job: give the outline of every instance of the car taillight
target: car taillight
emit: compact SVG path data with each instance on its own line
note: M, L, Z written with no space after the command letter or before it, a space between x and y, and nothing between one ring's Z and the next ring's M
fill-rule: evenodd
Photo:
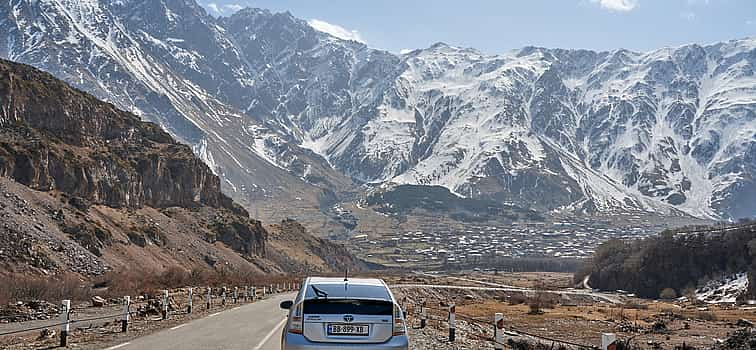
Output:
M295 306L292 310L292 315L290 324L288 330L289 333L299 334L303 334L303 317L302 310L303 308L301 303Z
M406 330L404 321L401 308L395 304L394 307L394 311L393 320L394 318L393 327L393 336L400 336L405 334Z

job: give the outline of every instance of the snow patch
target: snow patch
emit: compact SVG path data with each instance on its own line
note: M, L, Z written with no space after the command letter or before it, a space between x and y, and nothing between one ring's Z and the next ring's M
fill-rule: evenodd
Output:
M704 287L696 291L696 298L701 301L712 304L721 303L736 303L737 299L748 290L749 282L747 273L744 272L718 279L709 281Z

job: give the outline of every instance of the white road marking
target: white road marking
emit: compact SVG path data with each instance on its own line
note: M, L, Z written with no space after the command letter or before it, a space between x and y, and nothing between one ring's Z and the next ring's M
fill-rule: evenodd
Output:
M170 328L170 330L176 330L183 327L187 325L188 324L183 324Z
M219 312L211 314L207 317L214 317L220 314L222 312Z
M131 344L130 342L126 342L118 345L107 348L106 350L113 350L121 348L130 344Z
M288 320L285 318L280 322L278 323L254 349L255 350L260 350L278 331L286 322Z

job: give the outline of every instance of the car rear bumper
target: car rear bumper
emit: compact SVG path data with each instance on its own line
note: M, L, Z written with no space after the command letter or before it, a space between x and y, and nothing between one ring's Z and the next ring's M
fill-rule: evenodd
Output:
M407 350L409 346L409 341L407 336L396 336L391 338L388 342L377 344L365 344L331 343L311 342L301 335L288 333L285 337L282 346L282 350L362 350L366 349L377 350Z

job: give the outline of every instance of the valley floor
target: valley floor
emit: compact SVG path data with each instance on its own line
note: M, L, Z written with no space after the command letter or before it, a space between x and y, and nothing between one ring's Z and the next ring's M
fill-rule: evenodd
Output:
M439 345L441 349L457 349L494 348L491 342L494 313L503 313L507 332L503 340L539 342L549 345L553 342L572 348L571 344L590 346L601 346L601 333L615 333L620 340L631 340L632 345L640 349L670 349L684 345L700 349L710 349L744 327L750 327L750 320L756 319L756 308L732 305L703 305L680 301L666 301L641 299L626 295L612 294L614 301L600 299L587 293L583 295L575 294L577 290L570 288L572 275L555 273L521 273L496 275L480 273L467 273L452 276L444 275L433 277L426 274L397 279L394 283L413 287L395 288L399 300L406 298L406 306L417 349L421 349L427 341ZM444 306L453 301L456 305L457 332L460 346L448 344L448 308ZM419 329L419 304L426 299L429 320L427 329ZM462 285L477 286L481 289L455 289ZM496 289L495 285L513 287L506 291ZM522 288L522 292L511 291L516 288Z

